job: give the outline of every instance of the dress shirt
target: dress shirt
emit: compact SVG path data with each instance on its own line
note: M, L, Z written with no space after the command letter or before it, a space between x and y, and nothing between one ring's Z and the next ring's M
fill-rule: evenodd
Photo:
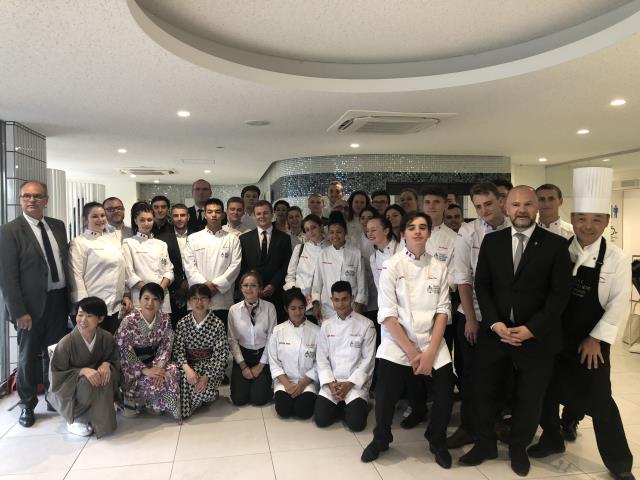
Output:
M49 291L64 288L66 284L65 278L65 274L60 253L60 247L50 227L44 217L40 220L31 217L25 213L22 214L29 224L41 248L43 257L48 264L41 231L38 224L41 220L49 238L56 264L59 279L56 283L52 281L52 275L48 275L48 283L47 290ZM63 244L62 248L67 248L67 246Z
M185 248L188 235L189 235L188 230L185 230L185 232L181 234L174 227L174 231L176 239L178 244L181 257L184 257L184 250Z
M425 352L430 344L436 314L445 314L448 321L451 316L451 305L449 295L446 264L425 253L418 259L405 247L401 252L387 260L380 276L378 321L381 325L381 342L376 357L401 365L409 366L410 362L406 354L385 326L384 321L389 317L396 317L410 340L420 352ZM451 362L451 357L445 341L442 339L432 366L437 369Z
M542 223L542 221L538 221L538 225L542 228L556 234L568 239L574 236L574 233L572 224L562 220L563 219L559 218L557 220L551 223L547 226Z
M235 235L221 229L214 233L206 226L203 230L189 235L183 257L183 265L188 282L190 286L209 281L217 286L218 292L212 297L210 308L214 310L224 310L229 309L233 302L234 283L240 271L241 261L241 248L239 238Z
M228 316L228 327L229 347L236 363L239 364L244 360L240 347L255 350L265 348L259 363L268 364L268 341L277 322L277 317L274 305L271 303L261 299L258 306L254 319L255 325L252 323L250 313L246 305L244 300L231 306Z
M598 289L598 299L604 311L603 315L590 333L592 337L611 344L615 343L619 323L627 320L629 314L631 294L631 259L617 246L607 241L604 260L601 268ZM597 240L583 249L575 237L569 247L569 254L574 265L573 276L580 266L595 268L600 246L601 237Z
M258 243L261 248L263 237L263 232L267 231L267 251L269 251L269 248L272 236L273 228L273 226L269 226L267 229L263 229L260 227L255 227L257 228L258 236Z
M516 230L513 226L511 227L512 245L512 258L515 259L516 250L519 241L516 235L517 233L524 235L523 242L523 253L526 249L529 241L534 230L537 225L534 224L525 230L521 231Z

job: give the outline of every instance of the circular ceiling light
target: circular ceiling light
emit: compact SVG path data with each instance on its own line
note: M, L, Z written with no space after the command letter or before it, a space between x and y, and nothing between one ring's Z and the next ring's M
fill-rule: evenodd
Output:
M123 154L127 153L127 149L125 148L119 148L117 151L118 153Z
M244 123L249 126L265 126L270 124L272 122L265 120L246 120Z
M161 182L157 179L152 182L156 184L157 184Z
M211 173L211 170L207 170L209 169L203 171L205 172L203 173L207 174Z
M621 106L626 104L626 100L622 99L623 98L619 98L611 101L610 104L612 106Z
M538 161L543 163L548 161L547 158L543 157L540 157L538 160Z
M601 160L604 162L609 162L610 160L610 158L605 158Z
M136 175L135 174L131 174L130 177L131 178L136 178Z
M185 110L179 110L177 113L178 116L182 118L186 118L191 116L190 112Z
M352 148L359 148L360 146L360 144L356 143L351 143L350 146Z
M577 132L578 135L585 135L591 132L590 131L589 129L579 129Z

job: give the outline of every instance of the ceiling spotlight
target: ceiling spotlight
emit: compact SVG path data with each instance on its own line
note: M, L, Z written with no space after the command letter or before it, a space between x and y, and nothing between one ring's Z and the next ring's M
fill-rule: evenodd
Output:
M15 165L15 169L19 169L19 165Z
M580 135L585 135L591 132L587 129L581 129L577 131L577 134Z
M204 170L204 173L207 174L211 173L211 170Z
M156 184L157 184L161 182L157 179L152 182Z
M119 148L117 151L118 153L123 154L127 153L127 149L123 148Z
M352 148L359 148L360 146L360 144L356 143L351 143L350 146Z
M136 175L135 174L131 174L130 177L131 178L136 178Z
M249 126L265 126L270 124L272 122L265 120L248 120L244 122L244 123Z
M604 162L609 162L610 160L610 158L605 158L601 160Z
M547 162L547 158L543 157L540 157L538 160L538 161L543 163L546 162Z
M181 110L177 112L177 114L178 116L184 118L190 117L190 112L185 110Z
M626 100L619 98L620 99L615 99L610 102L610 105L613 106L621 106L626 104Z

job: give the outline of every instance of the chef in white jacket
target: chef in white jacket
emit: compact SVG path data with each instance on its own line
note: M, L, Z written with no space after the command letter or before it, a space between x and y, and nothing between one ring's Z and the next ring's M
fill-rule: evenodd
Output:
M147 283L151 282L159 284L166 292L161 310L165 313L171 313L171 307L167 287L174 280L173 265L169 258L167 244L163 241L153 238L152 230L153 226L153 209L145 202L137 202L132 208L132 226L134 230L134 236L124 240L122 246L127 269L127 285L131 291L131 295L135 308L139 307L139 291Z
M190 286L201 283L207 285L213 295L210 306L216 316L223 320L226 329L229 309L233 303L234 286L240 270L241 258L241 246L237 235L223 230L221 224L224 214L223 202L216 198L211 198L205 204L205 217L207 224L204 229L188 236L183 256L185 273Z
M294 417L304 419L312 418L317 392L317 374L315 365L317 341L319 327L306 319L305 315L306 305L306 298L300 289L292 288L284 293L284 306L287 312L288 320L276 326L270 336L268 349L269 365L274 383L274 396L275 408L278 415L284 418Z
M362 311L368 300L368 295L365 274L360 251L346 243L347 228L343 216L338 212L333 212L330 216L328 226L328 234L331 245L322 250L318 259L312 287L313 313L319 321L335 314L331 298L331 287L336 281L345 280L351 285L354 303L353 308L358 314Z
M331 286L331 293L335 314L323 322L318 337L316 360L320 391L315 405L314 418L317 426L326 427L335 422L342 412L346 426L353 431L360 431L365 428L368 412L368 391L371 383L374 365L375 345L375 330L370 320L352 309L352 294L351 285L346 281L338 281Z
M450 418L453 399L453 375L450 353L443 338L446 325L451 312L446 265L437 260L425 250L431 227L431 218L423 212L413 212L404 216L400 227L406 242L406 248L386 262L380 278L379 299L379 318L382 340L376 356L379 360L375 410L376 422L373 441L365 448L361 458L363 462L371 462L388 449L393 439L391 428L396 405L405 390L410 395L421 384L426 382L432 393L433 404L430 422L425 433L431 452L435 454L436 463L443 468L451 468L451 458L446 445L446 431Z
M384 262L401 250L399 244L393 235L391 223L386 217L375 217L368 221L366 230L367 236L373 247L373 252L370 256L369 260L376 289L380 288L379 283L380 275L383 269Z

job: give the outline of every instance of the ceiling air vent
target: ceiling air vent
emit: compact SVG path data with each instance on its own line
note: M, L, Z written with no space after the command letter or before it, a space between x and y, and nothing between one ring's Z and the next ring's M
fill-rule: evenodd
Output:
M120 169L121 174L141 176L164 176L176 174L176 170L172 169L162 169L147 167L133 167L131 168Z
M456 115L451 113L415 113L351 110L346 112L327 130L328 132L347 133L388 134L395 135L416 133L431 127L438 125L441 121Z
M634 179L630 180L621 180L620 184L622 188L640 188L640 179Z

